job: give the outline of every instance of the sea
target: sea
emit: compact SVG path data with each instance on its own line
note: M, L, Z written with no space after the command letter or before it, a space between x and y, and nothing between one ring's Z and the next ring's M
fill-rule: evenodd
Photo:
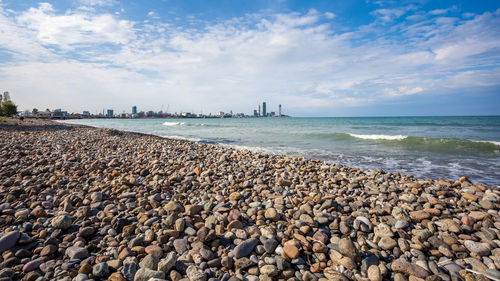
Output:
M500 116L454 117L350 117L306 118L290 117L286 118L164 119L91 119L69 120L65 122L151 134L169 138L184 139L203 143L267 153L316 159L364 169L381 169L388 172L399 172L421 178L456 180L463 176L474 182L478 182L492 186L500 186Z

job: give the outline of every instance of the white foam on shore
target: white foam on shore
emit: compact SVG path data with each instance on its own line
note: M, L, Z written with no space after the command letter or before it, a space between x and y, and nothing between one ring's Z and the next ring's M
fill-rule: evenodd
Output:
M368 135L354 134L348 134L351 136L357 138L371 140L402 140L407 138L409 136L403 135L380 135L372 134Z
M166 126L180 126L185 125L185 122L164 122L163 125Z

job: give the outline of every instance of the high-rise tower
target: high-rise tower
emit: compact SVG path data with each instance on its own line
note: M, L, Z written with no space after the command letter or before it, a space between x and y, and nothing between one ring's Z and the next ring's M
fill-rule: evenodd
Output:
M266 111L266 102L262 102L262 109L261 116L265 117L267 116Z
M279 106L278 116L281 117L282 113L282 106L280 103Z

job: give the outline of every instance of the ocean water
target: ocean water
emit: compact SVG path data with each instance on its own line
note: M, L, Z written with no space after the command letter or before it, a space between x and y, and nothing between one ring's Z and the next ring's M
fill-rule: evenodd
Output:
M427 178L456 180L461 176L466 176L471 180L494 186L500 185L500 116L482 117L373 117L345 118L246 118L208 119L102 119L70 120L66 122L152 134L165 137L185 139L194 141L262 152L317 159L365 169L381 169L391 172L399 171L420 178Z

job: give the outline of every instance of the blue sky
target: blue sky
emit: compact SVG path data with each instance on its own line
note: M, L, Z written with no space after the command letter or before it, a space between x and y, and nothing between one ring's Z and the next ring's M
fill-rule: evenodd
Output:
M137 105L140 110L161 110L212 113L223 111L251 113L260 101L266 101L272 111L281 103L285 113L295 116L381 116L404 115L500 115L500 5L494 1L184 1L164 0L131 1L101 0L28 1L0 0L0 91L8 91L21 109L61 108L74 112L89 110L95 113L111 107L116 112L130 112L132 106Z

